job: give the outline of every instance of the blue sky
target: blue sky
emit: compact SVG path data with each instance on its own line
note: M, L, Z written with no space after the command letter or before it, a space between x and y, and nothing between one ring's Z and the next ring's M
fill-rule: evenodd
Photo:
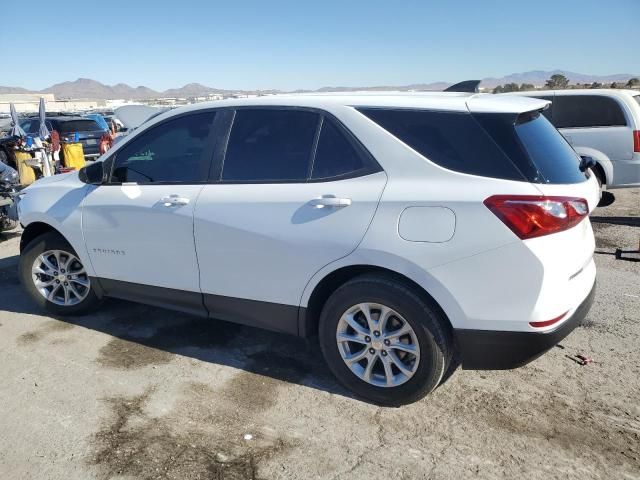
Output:
M637 36L640 17L640 0L468 0L376 1L325 0L321 2L228 0L223 2L186 0L177 1L67 0L60 2L29 0L28 12L18 1L3 6L0 40L4 53L0 85L41 89L58 82L84 77L110 84L122 82L162 90L195 81L216 88L260 89L275 88L284 89L346 86L398 85L499 76L519 71L562 69L591 74L640 73ZM25 49L22 56L8 46L12 42Z

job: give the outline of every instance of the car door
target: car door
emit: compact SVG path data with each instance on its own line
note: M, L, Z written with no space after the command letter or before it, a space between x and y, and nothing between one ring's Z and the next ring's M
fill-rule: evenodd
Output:
M193 213L197 197L208 177L211 160L215 112L204 112L173 117L142 132L114 153L109 181L96 187L87 195L82 208L82 225L87 251L93 267L108 294L119 297L142 299L149 303L172 303L185 310L203 311L199 286L199 275L193 235Z
M373 216L386 182L386 175L375 161L348 131L334 119L313 111L294 109L238 109L232 116L230 129L216 183L205 185L195 209L195 235L204 303L212 316L297 334L297 312L303 289L313 274L327 264L352 252L361 240Z

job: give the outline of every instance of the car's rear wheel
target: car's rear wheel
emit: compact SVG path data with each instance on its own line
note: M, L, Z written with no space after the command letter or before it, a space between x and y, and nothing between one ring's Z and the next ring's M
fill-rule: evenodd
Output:
M70 315L87 313L96 307L100 300L83 264L75 251L60 235L50 232L36 238L27 245L21 254L19 267L21 280L30 295L40 306L53 313L63 315Z
M429 302L410 287L392 278L378 275L366 275L351 280L336 290L324 306L320 320L320 341L322 350L329 367L341 383L360 396L376 403L384 405L400 405L416 401L432 391L439 383L448 365L451 355L451 342L444 318Z

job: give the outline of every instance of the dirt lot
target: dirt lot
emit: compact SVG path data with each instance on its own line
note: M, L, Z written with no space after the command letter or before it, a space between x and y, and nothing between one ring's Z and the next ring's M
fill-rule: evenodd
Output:
M640 236L640 189L615 192L616 202L593 213L599 286L595 304L584 325L541 359L519 370L499 372L458 371L429 398L401 409L379 408L350 397L328 374L315 343L221 322L209 322L176 313L123 302L110 301L100 314L74 319L56 319L38 312L24 295L16 276L18 234L0 237L0 477L4 479L165 479L450 478L546 478L607 479L640 478L640 263L615 259L615 247L637 247ZM595 359L593 363L582 367L571 358L580 352Z

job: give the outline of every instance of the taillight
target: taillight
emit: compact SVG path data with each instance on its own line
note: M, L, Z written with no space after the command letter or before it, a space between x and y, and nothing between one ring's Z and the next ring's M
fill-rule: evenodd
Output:
M640 153L640 130L637 130L633 132L634 146L634 152L636 153Z
M521 239L529 239L563 231L573 227L582 221L589 214L589 209L587 201L581 198L549 196L509 195L496 195L486 199L483 203Z

